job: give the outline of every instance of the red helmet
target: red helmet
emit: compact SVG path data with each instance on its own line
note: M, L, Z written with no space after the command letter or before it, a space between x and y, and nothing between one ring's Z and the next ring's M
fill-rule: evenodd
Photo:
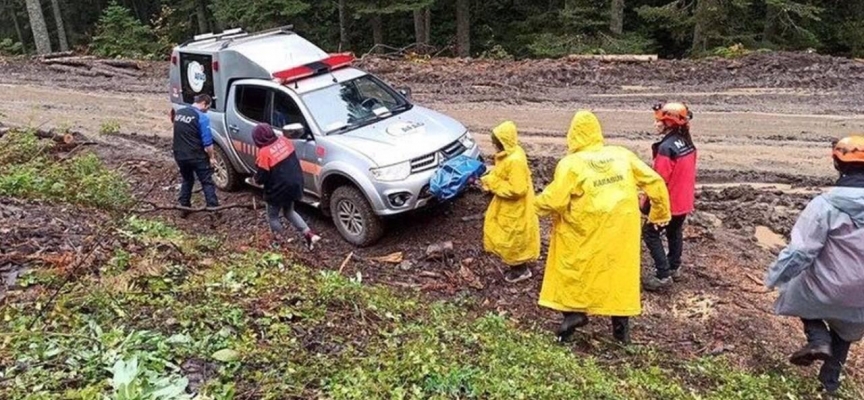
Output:
M658 103L653 106L655 120L663 122L667 126L672 127L687 126L693 117L692 113L684 103L676 103Z
M853 135L844 138L836 142L833 147L833 156L839 161L847 163L864 163L864 136L858 135Z

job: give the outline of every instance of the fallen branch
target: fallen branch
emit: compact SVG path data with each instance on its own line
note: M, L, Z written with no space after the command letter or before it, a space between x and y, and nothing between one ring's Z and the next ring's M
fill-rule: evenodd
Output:
M349 253L340 266L338 273L341 274L346 266L353 256L353 251Z
M210 208L204 207L195 208L176 205L168 206L163 206L147 202L153 209L145 210L135 210L134 213L142 214L168 210L186 211L190 213L205 212L214 212L237 208L255 209L255 204L228 204Z

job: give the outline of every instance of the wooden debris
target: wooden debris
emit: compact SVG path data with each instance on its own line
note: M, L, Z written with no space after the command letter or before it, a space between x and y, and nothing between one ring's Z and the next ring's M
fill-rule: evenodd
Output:
M214 212L237 208L242 208L253 209L254 205L252 204L228 204L210 208L204 207L195 208L176 205L168 206L161 206L154 203L148 203L153 209L145 210L135 210L136 213L144 214L145 213L150 213L162 210L172 210L185 211L189 213L206 212Z
M649 62L658 60L658 55L605 55L583 54L573 54L566 57L567 61L588 60L597 60L607 62Z
M74 56L68 57L40 58L41 62L54 71L92 77L99 76L103 76L111 78L119 76L128 77L139 77L144 75L136 61L111 59L99 59L94 56Z
M346 257L340 266L338 273L341 274L353 256L353 251L346 256Z
M461 220L463 222L468 222L482 220L486 217L484 213L478 213L471 215L462 217Z
M369 259L372 261L381 263L398 264L402 263L403 259L403 252L397 252L388 255Z
M74 55L74 52L70 50L71 51L64 51L45 54L39 56L39 59L43 60L56 59L56 58L69 57Z
M454 246L452 241L447 241L445 242L437 243L429 246L426 251L426 255L427 259L431 260L444 258L452 254L454 250Z
M133 69L137 70L141 68L136 61L126 60L100 60L99 62L106 65L119 68L129 69Z
M480 280L479 278L471 269L464 265L462 265L459 271L459 276L466 282L469 287L479 290L484 290L485 286Z

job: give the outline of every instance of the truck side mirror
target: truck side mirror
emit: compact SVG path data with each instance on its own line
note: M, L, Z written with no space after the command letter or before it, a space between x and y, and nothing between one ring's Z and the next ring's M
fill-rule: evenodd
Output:
M306 135L306 129L302 124L298 123L294 123L283 126L282 131L283 131L283 135L291 139L303 139Z
M412 91L411 89L406 87L407 88L402 88L398 89L398 92L404 97L409 100L411 100L412 95Z

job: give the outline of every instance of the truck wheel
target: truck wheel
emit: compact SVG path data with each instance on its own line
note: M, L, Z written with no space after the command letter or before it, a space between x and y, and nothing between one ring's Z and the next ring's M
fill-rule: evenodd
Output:
M240 183L241 179L240 175L233 167L226 153L218 146L214 146L214 158L212 163L213 167L213 180L216 187L223 191L230 192L236 190Z
M379 217L374 213L369 203L361 192L353 186L341 186L334 191L330 198L330 210L333 221L343 238L348 242L359 247L365 247L373 244L380 239L384 232L383 224Z

